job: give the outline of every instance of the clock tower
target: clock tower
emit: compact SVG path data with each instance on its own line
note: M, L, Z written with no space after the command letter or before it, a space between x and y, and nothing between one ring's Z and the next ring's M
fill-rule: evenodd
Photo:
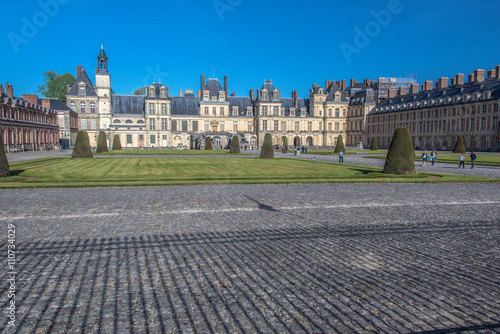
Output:
M96 83L96 91L98 96L99 104L98 112L100 115L100 122L99 122L101 130L109 130L110 125L112 108L111 103L111 95L112 93L110 81L110 75L108 71L108 58L105 53L101 43L101 49L99 54L97 58L98 60L98 65L96 69L95 81Z

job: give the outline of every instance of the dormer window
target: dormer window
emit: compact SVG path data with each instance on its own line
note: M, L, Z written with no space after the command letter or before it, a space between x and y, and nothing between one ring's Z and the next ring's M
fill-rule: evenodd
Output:
M301 117L305 117L306 115L306 109L305 108L301 108Z
M238 108L237 106L233 106L232 109L232 115L234 116L238 116Z
M336 92L335 95L335 102L341 102L341 94L340 92Z
M225 100L225 91L219 91L219 102L224 102Z
M162 98L166 98L167 96L166 89L163 85L160 90L160 97Z
M78 85L79 90L78 88L78 94L81 95L86 95L86 84L82 82Z
M252 116L252 107L250 106L248 107L247 108L247 116Z
M152 98L156 97L155 96L155 89L154 87L150 87L149 90L149 92L148 96Z
M483 99L490 99L491 97L491 92L487 91L486 91L484 92L483 93Z
M274 101L278 101L280 99L280 95L279 91L275 89L273 92L273 99Z
M261 92L261 97L263 101L269 100L268 99L268 94L267 90L263 89Z

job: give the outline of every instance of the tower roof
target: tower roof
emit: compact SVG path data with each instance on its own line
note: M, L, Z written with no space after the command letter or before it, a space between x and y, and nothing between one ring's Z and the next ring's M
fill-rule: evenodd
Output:
M105 53L103 48L103 44L101 44L101 49L99 54L97 58L100 60L101 59L107 60L108 58Z

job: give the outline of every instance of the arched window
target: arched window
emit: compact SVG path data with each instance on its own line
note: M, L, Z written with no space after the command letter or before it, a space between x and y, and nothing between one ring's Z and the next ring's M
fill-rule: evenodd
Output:
M85 113L86 106L85 102L80 102L80 113Z
M139 124L144 124L144 121L142 120L140 120L136 123Z
M122 122L121 121L117 119L116 118L113 122L114 124L118 124Z
M124 122L127 124L132 124L133 123L132 120L128 119Z

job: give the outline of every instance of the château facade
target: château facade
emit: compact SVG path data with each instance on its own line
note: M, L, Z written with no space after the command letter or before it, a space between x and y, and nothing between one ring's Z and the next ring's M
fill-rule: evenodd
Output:
M178 96L171 96L169 88L160 82L154 82L145 88L145 95L124 95L114 94L111 85L111 76L108 70L108 59L101 44L95 76L95 86L82 66L77 66L77 77L75 83L67 89L67 105L79 115L79 129L88 131L91 145L96 146L98 133L102 130L106 132L109 144L114 135L119 135L123 148L156 147L165 147L203 148L207 136L211 137L215 147L223 147L229 144L232 136L237 135L242 146L260 146L266 133L271 133L274 145L282 145L285 136L289 145L326 146L335 146L339 135L345 135L346 121L350 101L334 81L327 81L324 88L314 83L308 99L298 98L297 91L292 92L292 98L282 97L279 89L274 86L272 80L267 80L257 92L252 89L247 97L238 97L228 92L228 76L224 77L224 89L217 78L206 79L202 74L200 88L196 95L192 90L180 91Z

